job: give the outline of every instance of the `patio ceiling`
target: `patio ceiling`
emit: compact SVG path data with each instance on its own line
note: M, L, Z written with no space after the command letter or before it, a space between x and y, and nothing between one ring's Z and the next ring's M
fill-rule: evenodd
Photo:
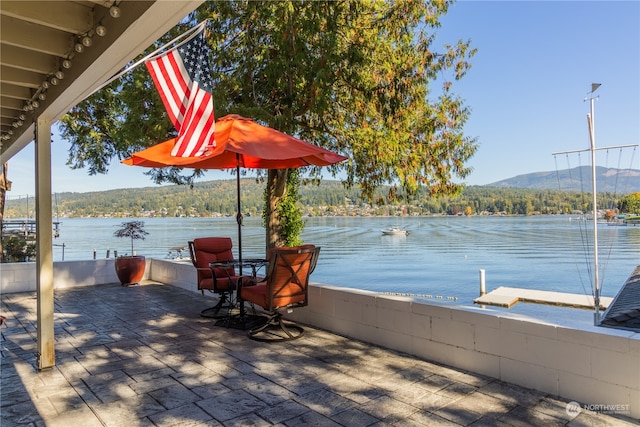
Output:
M0 145L1 162L5 162L34 140L35 121L40 116L56 121L71 108L86 97L193 10L204 0L167 1L161 0L137 1L132 0L14 1L1 0L0 5Z

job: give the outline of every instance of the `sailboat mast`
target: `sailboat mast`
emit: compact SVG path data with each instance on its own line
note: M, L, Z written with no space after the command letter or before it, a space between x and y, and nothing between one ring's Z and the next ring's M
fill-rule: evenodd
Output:
M600 84L593 83L590 98L590 112L587 116L589 130L592 171L592 184L593 206L593 256L594 260L593 283L594 307L595 311L594 316L594 322L596 326L600 323L600 296L599 273L598 250L598 232L597 209L597 194L596 171L596 151L595 140L594 117L594 106L595 98L593 94L598 88Z
M601 287L599 280L598 243L598 229L597 212L598 214L597 199L596 166L596 151L600 150L619 149L630 147L638 147L638 144L633 144L614 146L609 146L596 148L595 139L594 116L594 102L598 97L592 94L602 85L597 83L593 83L591 89L584 101L590 100L590 113L587 114L587 118L590 141L590 148L585 149L551 153L555 156L563 154L587 152L591 151L592 177L593 211L593 231L594 237L593 252L594 272L592 290L594 298L594 322L596 326L600 325L601 319L600 309Z

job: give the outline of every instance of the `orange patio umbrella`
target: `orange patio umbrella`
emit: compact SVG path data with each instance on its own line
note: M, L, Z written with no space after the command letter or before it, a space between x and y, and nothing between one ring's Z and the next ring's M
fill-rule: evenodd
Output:
M121 162L128 165L158 168L171 166L204 169L226 169L237 168L237 210L239 249L239 257L242 261L240 179L239 168L268 169L282 169L306 166L325 166L345 161L346 157L268 127L259 124L253 120L236 115L228 115L215 122L215 147L211 147L202 157L179 157L171 156L171 150L175 142L174 138L133 154Z
M215 122L215 145L201 157L173 157L170 153L176 139L168 140L131 155L131 157L122 161L123 164L150 167L163 167L172 166L205 169L253 168L258 169L276 169L295 168L303 166L325 166L344 161L346 157L257 123L252 120L236 115L228 115Z

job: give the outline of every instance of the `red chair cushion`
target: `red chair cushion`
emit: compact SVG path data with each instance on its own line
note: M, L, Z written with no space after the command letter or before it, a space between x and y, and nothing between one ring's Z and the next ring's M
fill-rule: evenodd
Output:
M199 289L214 289L213 278L209 263L229 260L233 259L232 246L232 242L230 238L224 237L210 237L206 238L193 239L198 277L198 285ZM215 290L224 291L235 289L237 277L234 268L232 267L227 269L219 268L214 269L216 277L216 285Z
M248 301L257 305L264 308L268 306L268 302L267 297L268 287L264 281L260 283L246 288L244 286L241 290L241 295L243 300Z

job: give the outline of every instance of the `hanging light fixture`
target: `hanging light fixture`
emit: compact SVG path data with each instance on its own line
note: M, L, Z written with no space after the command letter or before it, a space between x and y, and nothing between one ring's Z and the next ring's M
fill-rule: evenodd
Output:
M110 8L109 11L110 16L113 18L119 18L121 15L121 11L119 7L114 3Z
M96 27L95 31L98 36L103 37L107 34L107 29L104 25L100 24Z
M93 42L91 37L87 35L86 35L82 38L81 43L86 47L91 47Z

